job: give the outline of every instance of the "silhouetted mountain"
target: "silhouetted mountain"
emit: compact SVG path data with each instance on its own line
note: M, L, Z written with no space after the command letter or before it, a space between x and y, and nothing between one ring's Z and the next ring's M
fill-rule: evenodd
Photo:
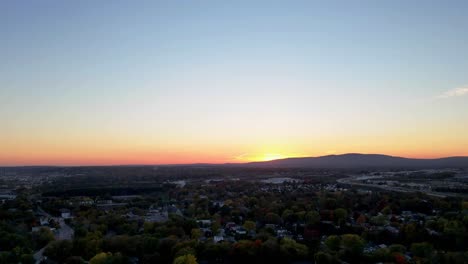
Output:
M300 168L347 168L351 169L364 168L447 168L468 168L468 157L451 157L435 159L415 159L398 157L376 154L362 154L350 153L352 154L332 155L317 157L288 158L262 162L251 162L244 165L255 167Z

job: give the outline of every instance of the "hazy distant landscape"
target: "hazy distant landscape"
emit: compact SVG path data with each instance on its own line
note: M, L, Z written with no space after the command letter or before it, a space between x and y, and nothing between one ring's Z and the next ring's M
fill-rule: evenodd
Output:
M424 160L425 164L435 164L435 168L420 169L421 161L378 155L347 154L347 155L279 160L259 163L207 165L74 166L4 167L0 169L0 188L2 227L0 260L4 263L83 263L87 260L94 264L103 259L112 263L217 263L253 262L258 263L336 263L343 261L354 263L374 263L382 261L398 263L416 263L435 260L439 263L464 263L466 259L466 216L468 208L468 170L465 163L454 163L461 166L440 168L441 161ZM21 253L15 253L15 247L21 247ZM413 163L418 169L408 169Z

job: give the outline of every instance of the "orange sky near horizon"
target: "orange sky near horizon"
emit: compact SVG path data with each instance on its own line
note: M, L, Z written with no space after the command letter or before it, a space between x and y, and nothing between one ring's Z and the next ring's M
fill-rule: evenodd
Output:
M100 144L98 140L72 139L67 140L58 138L39 141L33 147L25 142L3 142L0 154L0 166L46 165L120 165L143 164L178 164L201 163L234 163L270 160L279 158L317 156L351 153L384 154L388 155L415 158L435 158L451 156L468 156L468 144L457 144L456 137L450 143L447 139L427 138L422 137L405 139L396 137L392 140L380 137L335 139L331 137L327 139L306 141L280 140L276 143L261 142L257 144L246 142L244 144L226 141L224 145L214 142L210 144L203 142L182 142L178 144L146 142L129 142L123 139L109 140L102 139ZM30 144L34 139L29 139Z

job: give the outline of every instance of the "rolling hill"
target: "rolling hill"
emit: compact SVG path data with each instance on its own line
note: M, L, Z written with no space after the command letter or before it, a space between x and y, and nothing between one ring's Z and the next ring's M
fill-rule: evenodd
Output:
M377 154L367 154L349 153L351 154L335 155L331 155L316 157L310 157L290 158L259 162L254 162L243 164L249 167L296 168L333 168L337 169L380 168L390 168L394 169L401 168L403 169L408 168L468 168L468 157L452 157L433 159L416 159L399 157Z

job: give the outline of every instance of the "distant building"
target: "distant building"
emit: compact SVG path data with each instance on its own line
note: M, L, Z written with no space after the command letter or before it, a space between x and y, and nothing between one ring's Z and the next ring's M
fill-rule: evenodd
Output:
M213 238L213 242L216 243L224 241L224 237L222 236L214 236Z
M0 199L1 203L5 203L6 201L13 200L17 197L16 196L13 192L7 190L5 191L1 190L3 191L0 191Z
M50 218L46 216L40 216L39 221L40 219L40 225L42 226L49 225Z
M69 209L63 208L64 209L60 209L61 217L65 219L71 218L71 213Z
M199 225L199 226L203 228L204 227L210 227L212 223L212 221L208 219L204 219L202 220L197 220L197 222Z

